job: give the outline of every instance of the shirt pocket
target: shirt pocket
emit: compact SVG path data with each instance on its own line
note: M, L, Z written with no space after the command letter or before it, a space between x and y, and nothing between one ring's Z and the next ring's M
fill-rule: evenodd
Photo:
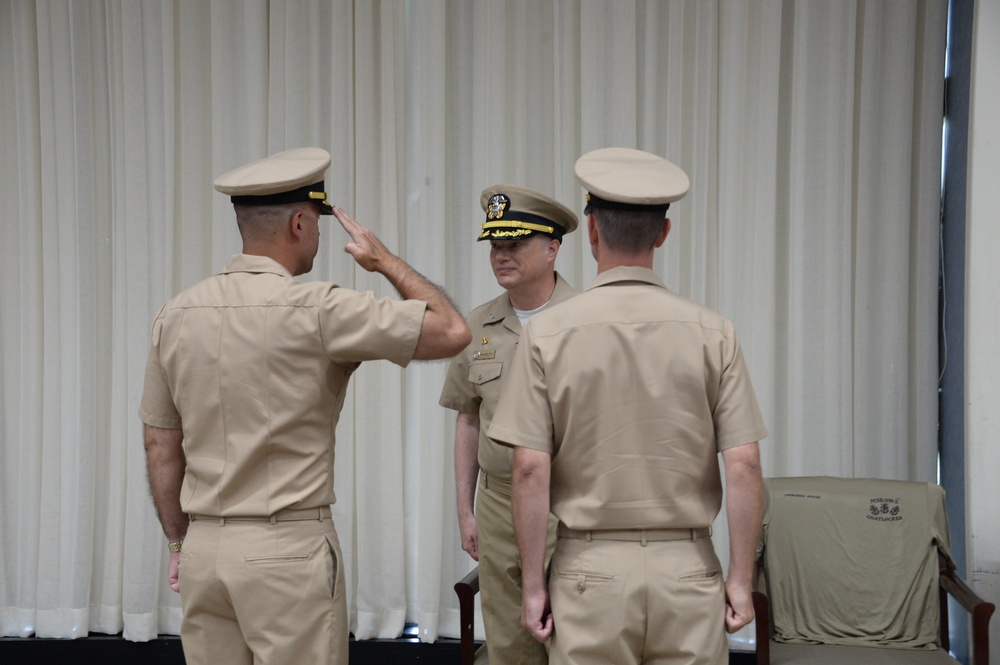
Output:
M495 362L477 362L470 365L469 370L469 382L475 385L480 386L500 378L502 371L503 361L497 361Z
M492 361L490 362L475 362L469 366L469 381L474 391L480 398L485 407L485 411L480 411L481 416L491 418L499 400L500 396L501 378L503 361Z

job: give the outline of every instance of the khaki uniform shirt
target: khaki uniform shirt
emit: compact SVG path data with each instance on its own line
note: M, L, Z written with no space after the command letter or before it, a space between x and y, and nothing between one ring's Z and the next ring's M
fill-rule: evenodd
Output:
M478 452L478 460L481 471L509 483L512 476L512 448L494 443L486 435L500 396L502 382L517 345L521 332L521 325L506 293L472 311L467 319L472 335L472 342L463 352L453 358L438 402L441 406L464 413L478 414L480 418L480 434ZM549 301L549 307L573 297L577 293L557 272L555 288Z
M238 254L229 259L222 271L181 293L163 307L153 323L140 415L143 422L159 428L183 429L186 466L180 500L184 512L220 516L267 516L284 509L318 507L334 503L333 475L335 431L350 376L363 360L386 359L404 367L413 357L426 304L419 301L377 300L371 292L361 293L325 282L297 282L287 270L271 258Z
M721 506L722 489L717 454L723 449L760 440L766 431L732 325L720 315L670 292L652 270L621 266L601 273L586 292L533 318L525 328L505 389L488 434L497 441L551 453L551 511L571 529L703 528L711 525Z

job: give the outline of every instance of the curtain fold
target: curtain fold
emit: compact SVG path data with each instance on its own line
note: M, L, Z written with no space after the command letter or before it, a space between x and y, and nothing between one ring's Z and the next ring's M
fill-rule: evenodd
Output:
M590 149L614 145L647 149L681 164L692 178L691 194L669 210L674 227L655 265L672 290L723 312L737 327L771 435L762 445L765 475L839 475L934 480L936 463L937 239L946 0L851 2L643 0L459 0L131 2L123 0L14 0L0 4L0 196L6 212L0 239L0 635L62 637L121 632L130 640L179 631L179 597L165 585L166 551L147 488L138 410L151 321L163 301L213 272L241 246L231 205L210 186L214 176L267 154L304 145L322 145L334 155L325 186L332 197L429 279L444 286L464 313L499 293L478 235L480 190L500 181L540 188L582 214L583 194L572 175L575 159ZM352 382L337 432L334 517L343 548L352 631L359 639L396 636L411 622L424 642L459 634L453 584L475 565L458 546L452 454L455 414L436 406L446 364L414 362L405 370L379 362L363 364ZM394 296L385 280L356 267L342 250L347 235L331 220L309 278ZM585 288L597 272L583 229L566 237L556 268L574 285ZM728 545L723 514L715 528L715 546L725 562Z

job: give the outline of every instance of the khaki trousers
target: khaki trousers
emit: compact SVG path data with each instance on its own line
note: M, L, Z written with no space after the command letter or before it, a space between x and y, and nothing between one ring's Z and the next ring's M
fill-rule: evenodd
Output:
M550 601L555 631L550 644L550 664L555 665L613 664L618 665L727 665L728 649L725 631L725 603L724 580L710 538L649 542L567 538L559 537L552 561L549 579Z
M548 665L548 656L546 648L521 627L521 568L511 509L510 484L481 472L479 479L476 508L476 520L479 545L480 596L490 665ZM550 518L550 523L547 559L555 546L555 518Z
M288 665L296 663L347 665L348 659L348 629L344 574L338 539L327 508L324 519L269 522L193 518L185 539L180 562L180 588L183 612L181 635L187 665Z

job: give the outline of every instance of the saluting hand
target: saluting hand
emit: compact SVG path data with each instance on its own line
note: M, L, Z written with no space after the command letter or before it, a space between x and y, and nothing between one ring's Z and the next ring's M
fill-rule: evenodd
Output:
M344 250L352 256L359 265L369 272L381 272L384 263L391 258L396 258L370 229L363 226L338 206L333 206L334 215L351 238L351 242L346 244Z

